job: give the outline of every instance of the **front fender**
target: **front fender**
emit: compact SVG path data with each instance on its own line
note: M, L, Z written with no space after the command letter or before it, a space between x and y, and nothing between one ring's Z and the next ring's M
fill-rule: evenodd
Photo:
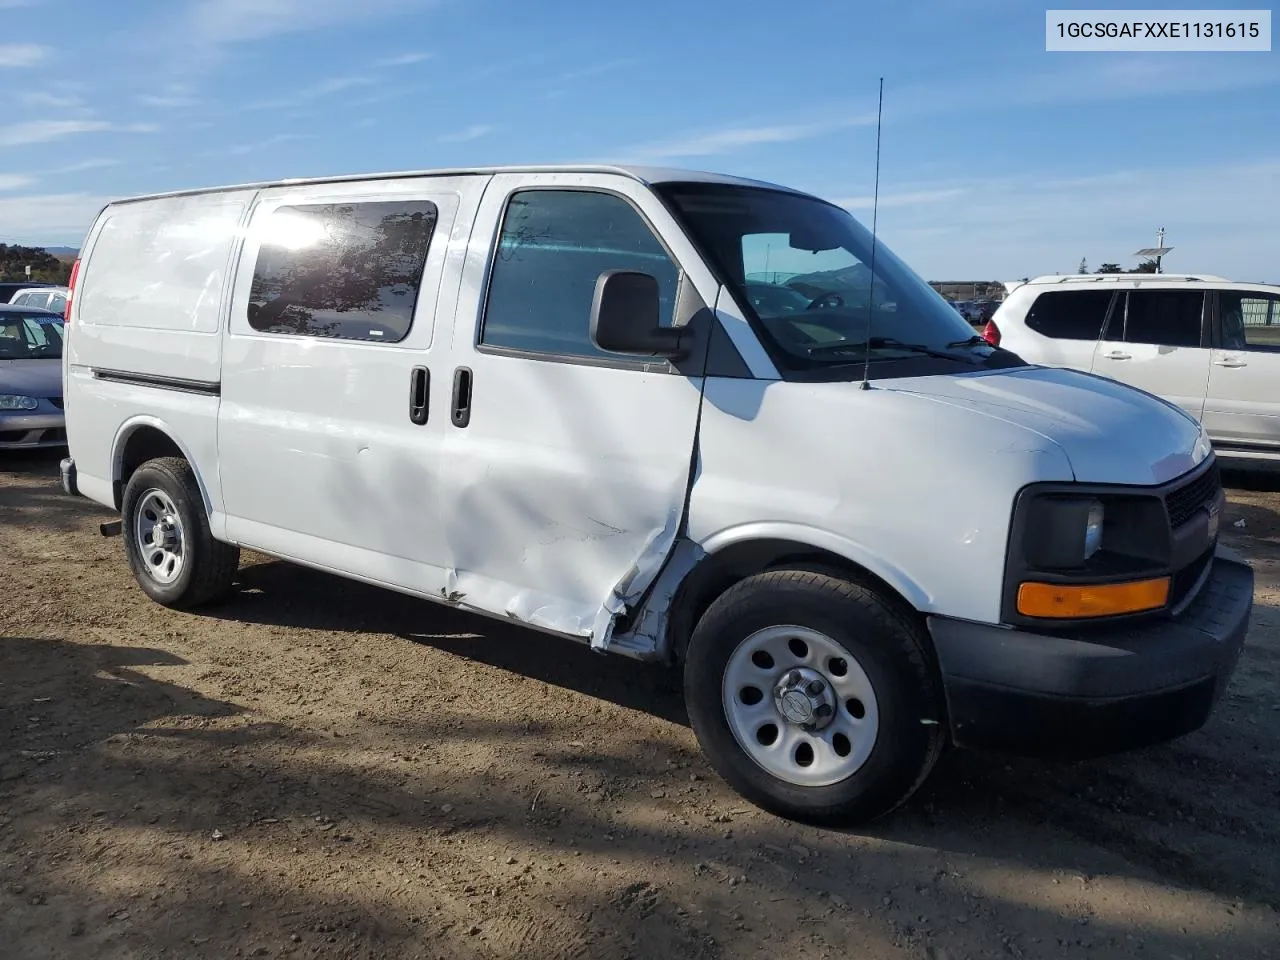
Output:
M886 583L914 608L922 612L931 611L934 599L908 572L854 541L826 530L793 522L763 521L736 525L719 531L702 540L701 548L709 558L735 545L760 541L783 541L809 547L838 556L867 571Z

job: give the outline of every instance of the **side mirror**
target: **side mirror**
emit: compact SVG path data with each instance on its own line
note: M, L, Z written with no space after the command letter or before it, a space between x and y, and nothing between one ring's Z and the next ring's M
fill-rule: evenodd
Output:
M632 271L614 270L601 273L596 282L590 318L590 334L593 343L600 349L615 353L658 356L673 359L683 357L688 351L687 338L682 330L660 326L659 283L652 275Z

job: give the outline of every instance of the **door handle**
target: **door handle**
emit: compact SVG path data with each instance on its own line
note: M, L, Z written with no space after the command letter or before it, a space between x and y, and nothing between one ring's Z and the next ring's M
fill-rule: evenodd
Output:
M416 366L412 369L410 380L409 417L414 424L422 425L427 422L429 414L429 395L430 375L428 369L423 366Z
M1126 360L1131 359L1131 355L1127 353L1118 350L1114 350L1103 355L1105 359L1118 360Z
M466 367L458 367L455 371L453 384L451 417L454 425L460 428L465 428L469 422L471 411L472 387L472 371Z
M1214 361L1214 365L1227 368L1238 368L1247 366L1247 362L1238 358L1232 357L1225 357Z

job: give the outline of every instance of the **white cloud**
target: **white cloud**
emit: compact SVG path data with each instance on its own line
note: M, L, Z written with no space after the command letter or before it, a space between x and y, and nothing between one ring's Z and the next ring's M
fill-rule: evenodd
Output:
M362 76L348 76L330 79L302 89L283 97L251 103L247 108L252 110L283 109L301 106L346 90L372 85L375 81L372 77Z
M207 43L217 45L303 32L353 21L362 22L393 13L432 5L436 0L361 0L357 4L346 0L196 0L187 6L183 26L192 31L191 36Z
M494 128L489 125L477 124L455 132L440 135L436 140L441 143L458 143L471 141L483 137L492 132Z
M79 97L67 95L60 95L44 91L25 91L18 97L25 106L40 108L57 109L70 109L82 106L83 102Z
M652 162L683 158L732 153L746 147L768 144L787 143L816 138L855 126L862 126L875 123L875 115L849 118L836 118L819 122L792 124L727 127L668 141L645 144L622 151L622 156Z
M281 133L259 142L243 144L231 147L223 151L215 152L213 156L223 155L240 156L248 155L256 151L289 142L314 139L317 137L313 134Z
M19 189L30 185L35 182L34 178L28 175L22 174L0 174L0 191L5 191Z
M89 158L51 171L56 174L64 174L80 172L95 169L99 169L119 165L121 161L108 158Z
M423 62L431 58L432 54L425 52L411 52L395 56L379 61L378 65L386 67L395 67L412 65Z
M200 101L194 97L177 95L139 95L136 100L142 105L161 109L169 109L196 106Z
M51 52L50 48L30 43L20 44L0 44L0 67L19 68L32 66L42 61Z
M959 188L947 188L943 189L923 190L904 193L881 195L878 199L878 207L883 208L926 205L932 204L961 195L965 192ZM876 204L876 197L866 196L844 198L831 201L850 210L871 210Z
M73 120L43 120L8 125L0 128L0 145L12 146L47 142L71 135L110 130L112 125L105 121Z
M0 197L0 223L4 224L7 237L39 245L62 244L78 245L82 242L95 216L111 198L81 193Z
M41 120L0 126L0 146L14 146L49 142L69 136L86 133L114 131L134 133L146 133L155 132L160 128L154 124L139 123L120 125L98 120Z

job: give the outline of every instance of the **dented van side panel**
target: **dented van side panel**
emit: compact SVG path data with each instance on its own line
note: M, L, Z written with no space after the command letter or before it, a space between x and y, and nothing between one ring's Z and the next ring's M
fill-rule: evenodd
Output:
M469 247L447 377L453 383L465 376L468 390L466 420L447 423L441 454L448 467L441 480L441 522L449 558L448 593L458 604L585 640L600 649L608 646L617 614L636 601L662 567L679 534L688 490L703 378L676 371L663 362L583 362L580 356L510 349L486 339L488 325L519 321L489 300L490 284L504 282L504 268L522 256L524 238L495 257L499 234L513 196L525 189L583 191L620 198L619 217L631 228L651 230L704 301L714 305L717 284L663 206L647 187L629 178L599 174L496 175L486 191ZM539 297L561 268L571 272L581 251L547 255L549 270L528 272L528 298Z

